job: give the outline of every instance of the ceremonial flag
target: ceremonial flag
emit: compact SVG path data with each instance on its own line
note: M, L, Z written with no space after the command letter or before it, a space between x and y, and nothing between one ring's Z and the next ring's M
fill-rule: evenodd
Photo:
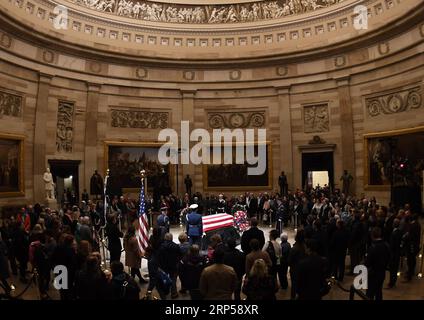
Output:
M203 232L206 232L221 228L226 227L234 226L234 217L230 215L225 213L220 213L222 214L215 214L207 216L203 216L202 218L203 228Z
M140 204L138 213L138 217L139 225L136 234L139 246L141 251L144 252L146 249L148 245L149 235L149 230L148 219L147 215L145 211L145 195L144 180L142 177L142 182L140 194Z

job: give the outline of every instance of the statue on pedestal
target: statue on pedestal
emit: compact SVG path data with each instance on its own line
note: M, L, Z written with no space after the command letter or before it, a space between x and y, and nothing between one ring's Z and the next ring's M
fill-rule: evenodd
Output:
M49 200L54 200L55 198L54 191L54 187L55 185L53 181L53 177L50 171L50 168L47 168L46 171L43 176L43 180L45 184L46 199Z
M95 199L101 198L103 195L103 179L96 169L90 180L90 193L92 196L93 194Z
M352 175L346 170L344 170L344 172L340 179L342 182L342 192L346 195L344 196L349 196L350 194L350 186L353 179Z

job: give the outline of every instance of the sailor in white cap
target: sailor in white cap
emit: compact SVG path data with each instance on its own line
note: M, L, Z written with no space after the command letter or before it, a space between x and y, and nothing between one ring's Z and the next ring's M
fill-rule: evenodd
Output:
M217 212L220 213L226 213L226 200L224 198L223 194L219 194L219 197L217 207Z
M189 207L191 211L186 217L187 222L186 227L186 231L189 238L190 245L195 244L201 245L201 237L203 233L203 231L202 216L198 213L197 214L198 204L194 204L189 205L191 206Z

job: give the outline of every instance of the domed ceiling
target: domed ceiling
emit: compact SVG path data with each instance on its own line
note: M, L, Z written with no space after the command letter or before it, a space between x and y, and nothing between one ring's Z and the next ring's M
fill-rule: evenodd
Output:
M201 1L180 0L170 1L151 1L119 0L67 0L74 3L97 11L101 11L109 14L131 18L139 20L176 23L201 24L243 23L274 19L313 11L321 9L343 1L344 0L277 0L253 1L231 0L221 1L217 0Z
M11 34L15 33L33 42L37 39L38 45L67 53L72 51L76 55L110 58L111 54L119 60L142 60L147 62L194 63L214 65L220 63L268 62L284 60L288 62L296 60L308 60L313 55L317 57L337 55L344 51L354 50L362 46L367 46L402 32L401 24L406 28L418 18L416 9L423 5L421 0L208 0L4 0L0 2L0 22ZM356 28L359 7L368 19L366 28ZM56 20L65 21L64 27L56 28Z

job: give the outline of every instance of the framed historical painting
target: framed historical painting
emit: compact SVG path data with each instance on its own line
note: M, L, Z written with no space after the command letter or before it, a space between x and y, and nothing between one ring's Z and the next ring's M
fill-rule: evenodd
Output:
M388 190L391 185L395 186L399 185L422 184L422 175L424 168L424 148L417 147L424 144L424 127L413 128L366 134L364 136L364 153L365 157L364 176L365 189L384 190Z
M4 134L0 134L0 197L13 197L24 196L24 170L23 166L24 162L23 158L24 156L24 137L15 135Z
M236 146L221 146L221 164L208 164L203 166L203 184L205 189L210 190L247 190L255 190L272 189L272 151L270 142L265 142L266 150L266 159L261 159L265 161L265 170L262 174L256 175L248 175L248 167L255 167L259 164L249 164L246 160L246 147ZM224 161L225 149L230 149L233 160L230 164L225 164ZM236 163L236 149L240 147L240 151L244 153L244 163ZM209 149L210 158L213 159L214 146L210 144ZM254 155L258 156L258 144L254 144Z
M171 165L162 165L158 159L158 152L163 143L155 142L121 142L105 141L105 168L109 170L108 193L116 195L128 193L136 193L140 191L141 184L140 175L140 170L145 170L147 179L147 188L150 193L159 187L161 193L169 193L173 185L173 169Z

